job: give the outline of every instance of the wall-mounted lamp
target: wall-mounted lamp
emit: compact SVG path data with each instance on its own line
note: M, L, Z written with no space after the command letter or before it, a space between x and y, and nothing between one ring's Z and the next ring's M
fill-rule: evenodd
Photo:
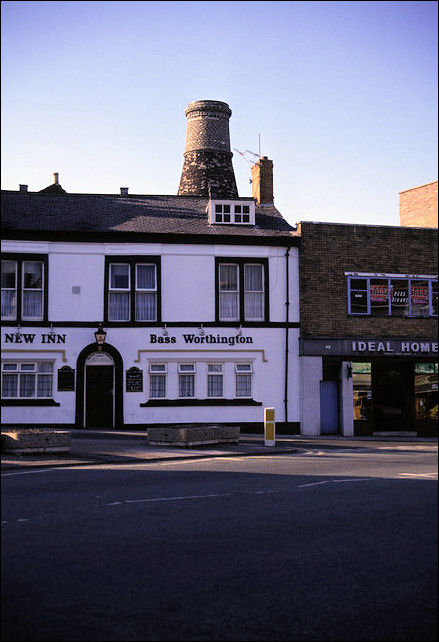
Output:
M15 334L16 337L18 341L22 341L21 340L22 335L20 326L18 323L17 328Z
M203 324L200 324L200 329L198 330L198 334L201 336L205 336L205 331L203 327Z
M52 323L48 334L52 337L55 335L55 331L53 325L53 323Z
M346 378L348 379L352 378L353 368L352 369L352 364L348 363L347 365L346 363Z
M102 345L105 343L106 333L102 326L102 322L98 324L98 329L94 332L95 338L98 345L98 350L102 350Z
M236 335L236 337L241 337L242 335L242 326L241 324L237 330Z
M168 332L166 323L165 323L163 328L162 331L162 335L166 337L169 336L169 332Z

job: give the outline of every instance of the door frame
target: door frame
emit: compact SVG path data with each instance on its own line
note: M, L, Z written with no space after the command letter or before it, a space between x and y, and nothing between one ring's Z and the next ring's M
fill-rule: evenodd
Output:
M85 347L78 356L76 369L77 373L76 392L76 413L75 424L77 428L86 428L85 421L85 398L86 392L85 371L87 358L94 352L98 352L98 347L96 343L92 343ZM123 413L123 360L118 350L109 344L105 343L104 345L100 346L103 352L108 354L112 359L114 363L114 427L117 428L124 426Z
M84 424L87 428L91 428L100 426L108 428L114 428L114 421L115 417L114 410L114 361L109 355L101 351L101 352L92 353L86 361L85 366L85 384L84 388L85 392ZM92 374L94 372L99 374L98 380L100 384L102 393L105 388L109 388L105 391L111 395L111 405L108 399L102 400L96 398L95 393L99 395L99 391L93 390L93 382L96 386L97 382ZM100 362L96 359L99 355L101 359Z

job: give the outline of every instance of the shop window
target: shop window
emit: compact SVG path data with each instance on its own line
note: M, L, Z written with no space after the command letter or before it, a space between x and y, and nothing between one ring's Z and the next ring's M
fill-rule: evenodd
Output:
M355 315L385 316L404 317L426 317L437 316L437 280L432 278L378 277L355 275L357 276L348 276L348 314Z
M107 322L133 322L150 323L160 321L159 280L159 259L155 257L125 257L106 257L107 267L106 273L107 293L105 309L105 318Z
M193 398L195 395L195 364L179 364L179 397L184 398Z
M150 364L150 398L156 399L159 398L166 398L166 380L167 368L166 364Z
M391 279L390 283L391 315L400 317L409 316L410 314L409 289L409 282L406 280L397 280Z
M367 422L371 421L372 417L372 370L370 362L355 362L352 364L353 368L353 394L354 420L358 421Z
M371 314L374 316L389 316L389 284L388 279L370 279L370 298Z
M410 289L411 309L411 314L414 316L421 316L426 317L430 315L429 292L429 282L426 280L412 280Z
M217 320L228 322L259 322L268 321L268 262L264 260L217 260Z
M23 255L19 256L11 255L1 261L1 317L3 321L42 321L47 319L47 257L39 255Z
M49 399L53 397L53 362L45 361L39 362L6 362L2 363L2 399Z
M438 363L415 363L415 408L417 420L432 420L437 421L438 415Z
M348 279L349 291L349 314L368 314L368 283L366 279Z

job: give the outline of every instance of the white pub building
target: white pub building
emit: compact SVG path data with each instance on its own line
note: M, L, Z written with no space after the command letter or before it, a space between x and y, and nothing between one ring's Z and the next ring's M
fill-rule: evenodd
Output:
M272 161L263 156L252 168L253 197L238 197L232 164L229 137L230 107L219 101L195 101L186 108L187 134L181 180L177 196L133 195L124 187L117 195L65 193L56 174L52 185L38 192L29 192L26 185L2 192L2 394L2 424L17 427L135 428L161 425L223 423L240 425L242 431L262 428L265 407L275 407L278 431L293 433L300 430L298 236L273 205Z

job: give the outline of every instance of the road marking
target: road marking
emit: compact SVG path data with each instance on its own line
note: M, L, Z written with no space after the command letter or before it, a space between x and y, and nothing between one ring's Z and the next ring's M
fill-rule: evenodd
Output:
M435 471L436 472L424 473L399 473L399 476L403 477L418 478L437 479L438 475L439 474Z
M367 481L371 479L369 478L355 478L351 479L345 479L335 480L331 480L332 483L339 483L350 482Z
M367 481L371 479L369 478L350 478L348 479L332 480L328 480L317 482L307 484L299 485L298 488L302 488L321 485L331 483L341 483L350 482Z
M45 469L32 470L20 471L8 473L2 473L1 477L7 477L20 475L41 473L53 470L58 470L58 468L43 468Z
M234 495L236 493L225 493L223 494L213 494L199 495L181 496L177 496L154 498L149 498L133 500L123 500L123 502L117 502L107 503L108 506L119 505L117 504L125 503L129 504L136 503L163 502L161 501L179 501L191 499L195 499L216 498L230 496Z
M184 464L185 465L189 463L197 463L209 461L214 458L210 457L209 458L197 459L186 459L182 458L181 460L165 461L149 462L152 463L156 463L162 465L160 466Z

